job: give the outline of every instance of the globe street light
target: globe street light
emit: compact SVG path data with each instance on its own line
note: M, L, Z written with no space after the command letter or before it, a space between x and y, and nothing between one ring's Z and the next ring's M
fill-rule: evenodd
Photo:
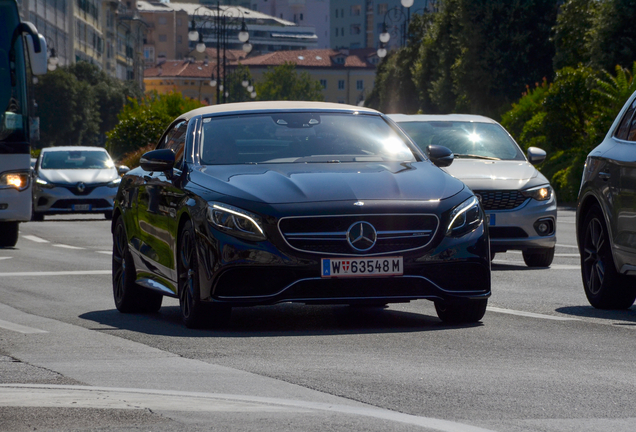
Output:
M230 31L234 31L238 30L238 39L242 44L242 50L247 53L251 52L253 47L249 40L249 34L244 15L240 8L232 6L222 6L217 2L215 13L211 13L205 6L200 6L194 11L188 34L188 38L190 42L197 42L195 48L197 52L203 53L206 49L206 45L203 39L203 31L204 27L210 28L215 36L217 58L216 67L216 80L212 74L210 85L217 87L217 92L216 99L217 103L225 103L229 95L227 91L223 92L226 76L226 68L227 58L226 53ZM195 17L199 19L199 27L197 31ZM200 8L204 8L204 14L198 14Z
M387 55L387 46L392 36L401 36L400 41L400 47L406 46L408 42L408 34L410 22L410 8L414 5L414 0L401 0L401 4L402 8L397 7L387 10L384 16L382 31L379 36L379 47L377 51L378 57L383 58ZM423 8L417 10L425 14L428 10L430 0L426 0ZM431 0L431 4L436 3Z

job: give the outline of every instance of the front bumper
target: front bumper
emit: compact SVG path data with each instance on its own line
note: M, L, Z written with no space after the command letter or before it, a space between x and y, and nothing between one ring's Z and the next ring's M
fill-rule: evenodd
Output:
M252 243L242 242L232 237L215 233L216 244L209 241L205 235L199 235L199 260L204 271L199 272L202 300L226 303L234 306L296 302L318 304L343 304L362 303L371 301L384 303L405 302L416 299L443 300L449 301L463 299L487 298L491 295L490 254L488 239L483 223L478 229L460 238L443 237L442 241L436 240L437 246L400 254L404 261L404 275L391 277L321 278L321 258L334 258L327 255L309 254L282 248L273 248L270 242Z
M485 210L490 223L489 227L490 235L490 240L492 252L504 252L508 250L526 250L536 248L553 248L556 244L557 203L554 194L549 201L544 202L528 199L520 206L511 210ZM542 236L537 229L537 221L546 221L552 229Z
M33 211L42 214L91 213L102 213L113 210L114 199L117 192L117 188L105 186L98 186L94 188L88 193L79 195L73 192L71 187L57 186L50 188L45 188L38 186L34 186L33 201Z

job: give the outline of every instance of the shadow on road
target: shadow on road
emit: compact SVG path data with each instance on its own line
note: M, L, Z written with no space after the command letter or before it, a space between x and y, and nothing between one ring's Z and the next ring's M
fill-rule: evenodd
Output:
M621 326L636 326L636 307L632 305L632 308L625 310L605 310L597 309L591 306L569 306L556 309L556 311L564 314L582 317L595 318L616 321L622 321L613 324Z
M183 337L208 337L212 336L241 338L248 337L257 337L290 336L395 333L447 330L482 326L482 324L446 325L435 316L391 309L364 308L345 306L310 306L290 304L234 308L230 322L224 328L195 330L186 328L182 323L179 306L163 306L158 314L121 314L116 309L90 312L79 316L83 319L93 321L107 327L92 328L108 333L123 330L155 335Z
M501 262L491 262L491 269L494 271L512 271L510 270L519 271L531 271L546 270L550 267L529 267L525 265L513 264L504 264Z

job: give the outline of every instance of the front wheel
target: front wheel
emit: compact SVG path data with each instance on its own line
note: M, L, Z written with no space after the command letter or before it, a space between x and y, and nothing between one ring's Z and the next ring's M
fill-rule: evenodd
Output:
M636 297L636 288L632 279L617 272L613 258L609 238L601 209L595 205L587 214L583 223L584 235L582 239L581 264L582 277L585 293L591 305L600 309L627 309L633 304Z
M133 259L128 247L127 237L123 220L120 216L116 222L113 237L112 272L112 276L113 294L116 307L121 313L150 312L157 312L160 308L164 297L160 294L146 290L138 285L135 280L135 269Z
M201 301L198 268L198 261L195 242L195 232L191 221L187 221L184 225L179 236L178 249L178 295L181 312L184 325L189 328L200 328L214 326L221 326L229 321L231 313L231 307L214 303L206 304Z
M479 299L477 300L471 300L455 301L449 302L438 300L434 302L436 311L439 317L443 322L452 323L474 323L480 321L485 314L488 301L487 299Z
M550 248L543 248L529 249L522 252L524 261L528 267L548 267L552 264L555 252L555 248L554 247Z
M14 247L17 243L18 239L19 227L19 222L0 222L0 247Z

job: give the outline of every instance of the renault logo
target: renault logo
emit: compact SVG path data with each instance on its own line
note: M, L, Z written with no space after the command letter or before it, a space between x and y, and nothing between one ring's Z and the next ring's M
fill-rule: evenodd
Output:
M369 222L359 221L361 222L356 222L350 226L347 232L347 240L351 247L357 251L362 252L370 250L375 244L377 240L377 233L374 227Z
M84 183L82 182L81 182L77 184L77 188L78 192L82 193L84 192L86 187Z

